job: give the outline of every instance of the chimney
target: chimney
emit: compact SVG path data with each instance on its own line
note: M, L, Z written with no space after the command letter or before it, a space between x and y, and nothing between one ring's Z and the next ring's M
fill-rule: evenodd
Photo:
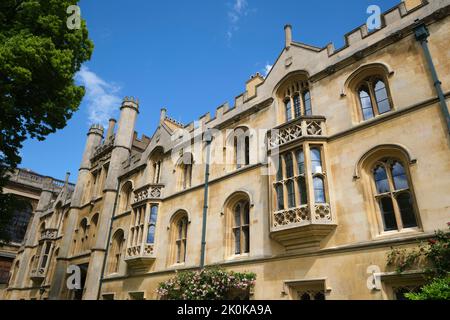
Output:
M165 108L161 108L160 115L160 123L161 125L164 121L166 117L167 113L167 109Z
M107 139L111 138L114 134L115 127L116 123L116 120L114 119L110 119L109 122L109 124L107 132L106 139Z
M285 48L288 49L290 48L292 41L292 27L289 23L287 26L286 24L284 28L285 32Z
M409 11L421 5L423 1L421 0L403 0L404 3L407 10L408 11Z
M65 177L65 181L64 186L67 187L69 183L70 172L67 172Z

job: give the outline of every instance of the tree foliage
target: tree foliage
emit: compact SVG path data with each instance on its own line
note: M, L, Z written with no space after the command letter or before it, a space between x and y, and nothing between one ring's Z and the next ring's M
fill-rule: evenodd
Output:
M23 142L28 138L44 139L47 135L65 127L67 122L78 108L85 93L84 88L75 84L74 76L84 62L90 59L93 49L93 44L89 38L86 23L82 20L80 29L70 30L66 27L69 15L66 9L71 5L76 5L79 0L1 0L0 5L0 166L0 233L11 214L12 198L3 195L3 188L7 182L8 173L19 165L21 161L19 153Z

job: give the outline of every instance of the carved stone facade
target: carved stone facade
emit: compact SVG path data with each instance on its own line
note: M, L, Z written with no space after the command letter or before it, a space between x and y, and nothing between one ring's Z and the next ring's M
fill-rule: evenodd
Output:
M103 128L95 124L89 131L74 192L63 189L53 202L43 193L28 232L28 239L17 258L7 293L7 299L132 299L136 298L157 299L156 290L159 283L174 275L175 271L217 265L230 270L256 272L257 280L252 299L395 299L395 288L415 286L416 276L397 282L386 264L386 255L392 246L412 247L434 235L434 230L446 228L449 221L450 160L449 135L442 106L450 98L449 23L449 1L407 1L384 13L382 30L369 33L365 25L346 35L346 45L337 51L332 45L320 48L292 41L291 27L286 25L286 45L267 77L255 75L246 84L246 91L237 97L233 107L226 104L219 107L214 117L207 113L195 123L184 125L168 117L166 108L161 110L158 127L151 137L138 138L134 129L140 106L138 100L127 96L122 103L119 122L112 120L105 136ZM422 22L430 32L428 44L444 93L444 101L439 101L422 48L414 33ZM65 286L68 266L79 266L83 289L74 293ZM203 229L204 213L208 221ZM202 234L207 242L203 249Z

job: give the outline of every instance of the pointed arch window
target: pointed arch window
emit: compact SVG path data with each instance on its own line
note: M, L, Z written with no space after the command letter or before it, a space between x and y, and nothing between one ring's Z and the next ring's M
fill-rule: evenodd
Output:
M193 161L193 157L191 153L185 153L180 160L179 163L180 177L179 175L180 183L180 188L181 190L185 190L191 187L192 185L192 179Z
M122 254L125 240L124 238L124 234L122 230L119 230L114 234L111 249L110 263L110 267L109 269L110 273L118 273L120 264L122 258Z
M250 164L250 133L248 128L237 128L234 132L234 152L236 167L236 169L239 169Z
M235 249L235 254L238 255L246 253L249 253L250 249L250 231L249 226L250 222L249 213L249 201L241 201L235 205L233 212L234 216L234 223L233 230Z
M284 117L286 122L295 119L299 118L303 116L311 116L313 112L312 111L311 93L310 91L308 82L305 80L299 80L288 83L289 84L279 91L280 103L282 103L284 107Z
M176 262L179 263L184 263L186 260L187 238L188 220L187 216L182 216L178 221L176 225L177 228L176 233L177 231L176 248Z
M392 104L387 82L380 77L374 76L367 78L360 83L357 91L363 120L368 120L388 112L392 110Z
M379 207L383 224L384 231L391 231L418 227L417 217L415 211L413 194L410 185L408 174L402 162L396 159L388 158L377 162L372 170L372 174L376 192L375 197Z

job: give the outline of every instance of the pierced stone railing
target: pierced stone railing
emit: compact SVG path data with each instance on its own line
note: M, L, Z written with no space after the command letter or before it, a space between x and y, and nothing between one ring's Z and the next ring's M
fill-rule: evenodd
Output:
M161 199L163 194L164 185L161 185L149 184L135 191L134 203L132 204L137 204L147 200L150 200Z
M155 248L154 244L148 244L144 243L139 245L133 246L127 248L125 257L125 261L132 269L145 271L155 261L156 257L155 252Z
M30 273L30 278L33 280L41 280L45 278L46 268L35 268L37 269L32 269Z
M41 235L40 240L55 240L57 237L58 233L58 229L45 229L45 230L41 232Z
M299 207L275 212L273 218L273 227L275 228L283 226L287 226L293 224L299 224L310 221L310 211L308 205L304 205Z
M310 137L321 137L326 135L326 124L325 126L326 119L323 117L301 117L276 128L271 131L271 135L269 141L269 148L272 149L280 147L288 143L292 142L301 138Z

